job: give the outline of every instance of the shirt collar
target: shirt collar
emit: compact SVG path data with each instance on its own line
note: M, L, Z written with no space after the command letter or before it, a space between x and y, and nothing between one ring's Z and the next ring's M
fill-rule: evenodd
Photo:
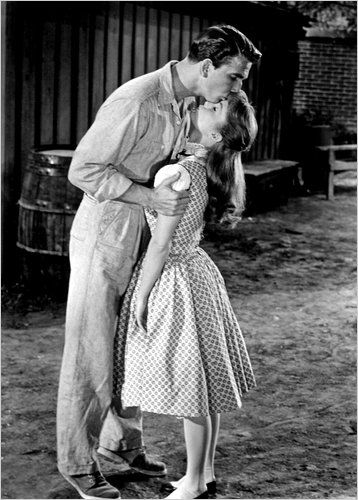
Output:
M176 100L175 97L173 87L173 81L171 69L173 65L179 61L173 60L167 63L162 69L159 80L160 80L159 99L158 99L160 104L168 104L172 103Z

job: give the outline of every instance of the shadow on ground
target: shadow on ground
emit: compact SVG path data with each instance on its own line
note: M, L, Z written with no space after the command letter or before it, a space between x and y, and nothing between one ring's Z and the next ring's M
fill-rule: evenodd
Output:
M356 394L355 385L356 363L356 291L355 287L356 255L356 199L353 190L338 191L335 200L327 201L320 195L290 199L287 205L263 214L244 219L236 229L222 228L209 233L203 245L222 271L234 307L245 336L259 386L244 398L242 410L224 415L217 453L218 498L356 498ZM79 498L58 474L55 459L55 420L56 390L63 344L64 305L26 313L4 311L2 343L3 429L2 498ZM151 455L168 463L168 479L179 478L185 470L185 452L180 419L146 414L144 420L146 444ZM103 470L111 482L119 487L123 498L161 498L165 496L160 490L163 479L146 479L103 461Z

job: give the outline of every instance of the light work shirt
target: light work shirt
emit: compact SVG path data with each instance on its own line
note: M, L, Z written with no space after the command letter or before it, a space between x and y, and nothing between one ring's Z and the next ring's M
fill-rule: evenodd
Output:
M98 112L94 122L82 139L75 150L69 171L69 180L76 186L99 201L114 200L126 192L133 182L146 183L154 178L157 171L164 165L176 159L185 146L188 124L183 118L187 113L187 107L194 98L186 98L183 103L176 102L174 94L171 67L178 61L170 61L160 69L129 81L114 91L102 105ZM183 105L181 114L179 104Z

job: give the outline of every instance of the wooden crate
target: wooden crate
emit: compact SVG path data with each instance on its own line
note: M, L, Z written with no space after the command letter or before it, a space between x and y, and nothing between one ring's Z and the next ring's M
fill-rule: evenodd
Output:
M298 162L294 161L276 159L274 160L266 160L251 162L244 165L245 178L247 187L247 204L246 213L260 211L274 206L286 202L297 181Z

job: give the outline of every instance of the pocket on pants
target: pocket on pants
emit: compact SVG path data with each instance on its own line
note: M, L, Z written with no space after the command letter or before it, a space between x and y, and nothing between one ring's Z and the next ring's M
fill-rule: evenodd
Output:
M86 235L88 234L90 218L91 205L87 204L85 199L83 199L78 209L74 218L70 233L71 236L80 241L84 241L86 239Z
M99 224L98 241L101 245L117 248L123 248L124 245L129 249L131 245L131 240L135 240L137 237L137 222L133 216L133 209L129 206L123 203L107 201Z

